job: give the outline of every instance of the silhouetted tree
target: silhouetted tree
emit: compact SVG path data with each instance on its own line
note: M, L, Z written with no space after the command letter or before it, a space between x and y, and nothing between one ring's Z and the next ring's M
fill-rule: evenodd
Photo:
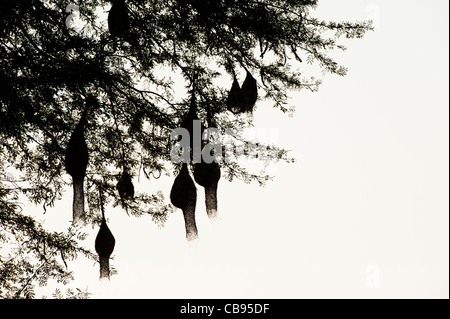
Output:
M54 278L64 282L71 277L65 263L81 254L93 258L97 257L77 244L82 237L73 227L65 234L47 232L21 208L18 196L24 194L33 203L41 205L44 210L62 197L64 188L72 183L64 165L66 151L72 134L88 106L89 110L83 121L84 137L89 156L84 181L85 213L82 222L100 224L102 220L98 200L98 187L102 189L106 203L121 204L134 216L151 215L156 222L162 223L173 208L160 192L155 194L135 193L125 199L115 188L124 170L132 177L142 170L148 173L171 172L174 166L170 161L170 132L179 125L189 110L193 94L199 118L204 119L208 110L219 130L248 126L252 118L228 112L229 90L234 79L243 81L247 70L256 83L257 96L254 82L243 83L243 91L254 91L248 96L243 96L245 111L259 110L256 98L271 100L276 108L286 113L287 90L304 88L315 91L320 83L302 72L302 65L315 62L322 70L345 76L346 70L326 54L332 49L345 49L338 41L339 37L360 38L371 28L369 23L331 22L321 21L309 15L317 1L267 0L244 1L228 0L150 0L144 1L68 0L17 0L0 2L0 216L1 225L0 236L2 251L0 255L0 297L13 298L33 297L33 286ZM221 163L221 175L230 182L235 178L264 184L269 176L247 172L235 162ZM186 92L177 92L169 72L160 72L164 69L185 79ZM229 84L222 88L215 81L221 74L229 78ZM279 159L289 161L286 151L278 149ZM195 70L195 92L187 92L194 80L192 70ZM68 11L68 4L77 4L80 10ZM233 104L242 105L232 96Z

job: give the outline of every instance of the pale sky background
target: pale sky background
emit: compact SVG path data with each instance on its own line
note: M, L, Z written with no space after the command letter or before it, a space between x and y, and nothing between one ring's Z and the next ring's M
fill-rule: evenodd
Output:
M149 217L128 217L121 208L108 209L109 226L117 241L111 263L119 272L106 283L98 281L99 265L82 258L69 264L76 272L76 280L67 287L88 288L92 298L449 298L449 157L448 40L448 0L414 1L319 0L319 9L313 15L321 19L359 21L372 18L378 28L363 38L346 41L348 51L336 55L350 70L346 77L325 75L319 92L292 92L290 104L297 107L293 119L261 102L255 114L255 127L277 131L279 144L291 150L298 161L294 164L279 164L272 168L277 178L265 187L222 180L219 185L219 219L212 222L206 217L203 188L198 187L197 217L200 239L194 244L186 244L182 211L172 214L163 229L158 229ZM70 225L72 193L70 189L56 207L38 218L51 228L63 231ZM168 196L173 179L161 178L157 183L135 184L137 190L152 193L160 189ZM91 234L84 244L93 250L97 229L87 228ZM55 285L38 290L37 296L44 294L50 297Z

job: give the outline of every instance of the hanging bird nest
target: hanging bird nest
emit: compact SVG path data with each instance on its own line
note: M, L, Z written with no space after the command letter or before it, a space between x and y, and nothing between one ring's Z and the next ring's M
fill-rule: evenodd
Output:
M87 108L83 114L79 122L72 133L65 152L65 168L68 174L72 176L73 190L73 223L75 224L84 223L85 219L84 202L84 190L83 185L89 158L88 149L84 135L84 129L86 118Z
M203 162L195 164L194 170L194 178L197 183L205 188L205 201L208 217L213 218L217 216L217 191L218 183L220 179L221 175L220 165L216 162L208 163Z
M130 27L129 12L124 0L112 0L112 6L109 12L108 17L108 29L111 35L115 38L119 38L124 36L128 31Z
M243 110L248 113L252 113L257 100L258 95L257 88L257 83L255 79L251 74L251 73L247 71L247 75L241 88L241 91L243 99Z
M100 194L100 204L102 212L102 220L99 231L96 237L95 242L95 249L99 257L100 269L100 279L110 279L110 270L109 261L110 257L114 250L115 244L115 239L106 222L103 205L102 194Z
M171 190L170 197L172 204L183 211L184 218L185 220L186 236L188 240L192 240L198 237L198 233L195 220L195 212L197 196L195 184L190 175L187 164L183 163L182 169L181 169L174 182Z
M134 192L135 194L134 186L132 182L132 178L130 174L129 174L127 170L124 170L117 184L116 183L116 188L122 201L126 200L130 200L134 198Z
M217 184L220 179L221 175L220 165L214 161L211 163L207 163L203 162L195 164L194 169L194 178L197 183L198 184L204 187L210 186L214 184Z
M258 97L257 82L248 70L246 77L241 87L238 82L235 74L233 78L233 83L228 95L227 102L226 100L227 109L231 112L235 114L246 113L252 113Z

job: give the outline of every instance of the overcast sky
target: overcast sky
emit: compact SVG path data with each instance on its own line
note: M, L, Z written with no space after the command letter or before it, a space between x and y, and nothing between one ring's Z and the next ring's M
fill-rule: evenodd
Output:
M198 187L197 217L200 239L192 244L186 243L181 211L171 214L164 229L158 229L150 219L129 217L120 208L108 210L109 226L117 241L111 264L119 271L107 284L98 281L98 265L82 259L72 264L76 271L76 279L70 286L89 290L94 298L339 298L353 297L368 298L449 297L448 139L449 135L448 64L448 0L421 1L341 0L319 0L319 9L313 15L323 19L358 21L373 18L377 28L362 39L347 41L348 50L335 56L350 69L346 77L325 75L319 92L292 92L290 105L297 107L293 119L261 102L255 114L255 126L292 152L298 161L294 164L279 164L271 168L277 178L265 187L222 180L219 185L219 219L213 222L206 217L202 187ZM40 219L55 229L66 230L71 216L71 194L69 190L65 199ZM156 183L135 185L137 190L151 192L161 190L168 195L173 180L163 178ZM55 287L47 287L41 291L50 297ZM97 228L86 242L94 240Z

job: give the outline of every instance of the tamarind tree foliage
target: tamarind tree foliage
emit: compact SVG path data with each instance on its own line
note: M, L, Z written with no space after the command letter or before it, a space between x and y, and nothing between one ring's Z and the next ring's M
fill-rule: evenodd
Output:
M268 100L282 112L290 112L286 105L289 90L302 89L317 90L321 80L309 77L301 68L311 65L331 74L346 75L346 69L331 58L328 52L346 49L339 41L341 37L360 38L372 28L370 22L333 22L321 21L311 16L318 3L313 0L114 0L17 0L0 1L0 298L33 298L35 285L44 285L51 279L64 284L74 278L68 263L81 255L98 261L96 254L80 245L85 235L80 227L70 226L67 231L57 233L47 230L25 210L23 203L24 199L46 210L63 197L64 190L73 183L65 168L65 153L72 133L85 113L84 132L89 158L84 179L85 212L84 224L101 225L103 204L121 205L132 216L150 215L156 223L162 224L174 208L160 191L151 194L136 192L132 198L121 198L115 187L123 171L133 177L141 173L150 179L161 174L173 175L173 170L180 168L170 161L171 131L179 126L190 105L194 94L199 118L223 131L227 128L240 129L251 125L252 117L227 110L229 92L236 77L242 82L247 70L257 82L258 101ZM271 176L249 172L234 161L221 163L222 177L230 181L236 178L264 184ZM285 150L277 149L278 160L291 161ZM184 80L184 92L176 82L176 76ZM111 10L111 5L123 6L121 10ZM70 297L85 296L71 292ZM120 22L120 12L127 15Z

